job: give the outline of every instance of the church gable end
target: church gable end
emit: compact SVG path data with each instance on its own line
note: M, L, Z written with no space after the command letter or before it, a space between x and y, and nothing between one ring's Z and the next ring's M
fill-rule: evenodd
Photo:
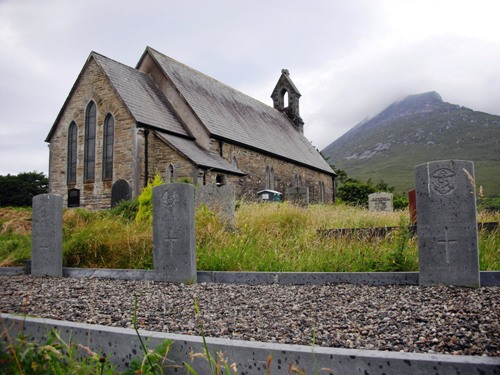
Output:
M51 193L63 195L65 203L67 203L69 189L80 191L80 205L89 208L105 208L111 206L111 189L113 180L124 179L133 187L137 184L133 177L137 169L136 150L136 122L111 84L108 78L91 54L74 85L47 138L50 144L49 179L49 189ZM109 123L111 118L113 122L113 137L109 134L111 127Z

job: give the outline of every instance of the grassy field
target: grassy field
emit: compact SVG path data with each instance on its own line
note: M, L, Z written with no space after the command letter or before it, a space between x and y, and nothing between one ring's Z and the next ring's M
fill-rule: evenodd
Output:
M243 203L237 209L235 228L227 228L213 212L203 208L196 211L197 269L202 270L235 271L356 272L369 271L418 271L417 239L403 229L392 233L385 238L329 238L318 235L318 229L400 226L406 229L408 212L372 213L365 209L341 205L313 205L303 208L287 204L263 204ZM150 224L129 219L115 211L89 212L82 209L64 211L63 240L63 260L66 267L78 267L151 269L153 265L152 229ZM2 208L0 212L0 266L21 265L30 255L31 209ZM500 235L497 231L492 233L479 232L481 270L500 270ZM479 212L478 222L500 221L500 212Z

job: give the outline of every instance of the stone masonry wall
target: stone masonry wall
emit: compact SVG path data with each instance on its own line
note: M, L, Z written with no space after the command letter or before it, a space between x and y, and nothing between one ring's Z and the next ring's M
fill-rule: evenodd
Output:
M137 180L136 176L136 131L135 122L111 86L107 78L96 63L92 59L82 74L78 86L69 98L50 141L49 189L51 193L63 195L65 207L66 206L68 189L80 189L80 206L90 209L110 208L112 183L119 179L124 179L130 184L132 191L136 191ZM88 104L92 99L97 107L95 173L95 179L93 183L83 183L84 138L85 126L85 111ZM105 117L108 113L112 114L115 120L113 181L102 181L102 164L103 126ZM77 175L76 184L67 185L67 141L68 127L74 120L78 128L77 163Z
M171 163L174 168L174 173L172 177L174 181L183 178L189 178L192 183L196 183L196 179L194 178L193 173L196 173L196 167L187 159L160 139L152 132L149 137L149 177L153 178L157 172L167 183L169 175L168 169Z
M236 145L227 143L221 143L217 141L215 143L218 153L222 144L222 155L227 161L232 162L233 157L236 159L239 169L248 174L241 177L229 176L228 181L235 184L236 192L237 197L246 197L250 199L254 199L258 191L266 189L266 166L274 168L275 184L274 190L278 191L284 194L286 200L286 192L287 188L296 186L296 175L300 176L302 181L302 186L309 187L310 203L321 203L320 194L320 180L324 183L325 190L323 203L331 203L333 200L333 181L330 175L304 167Z

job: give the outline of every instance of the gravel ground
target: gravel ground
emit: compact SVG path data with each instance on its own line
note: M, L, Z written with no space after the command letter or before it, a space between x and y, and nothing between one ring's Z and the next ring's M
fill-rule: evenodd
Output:
M0 277L0 311L4 313L19 313L48 318L130 328L134 297L138 294L138 320L140 328L149 330L194 335L200 334L193 301L197 299L206 336L258 341L308 345L312 344L314 335L317 346L414 352L500 356L500 287L473 289L445 287L389 286L380 287L343 284L329 285L291 286L266 285L252 286L221 284L178 285L160 282L147 282L98 279L55 278L26 276Z

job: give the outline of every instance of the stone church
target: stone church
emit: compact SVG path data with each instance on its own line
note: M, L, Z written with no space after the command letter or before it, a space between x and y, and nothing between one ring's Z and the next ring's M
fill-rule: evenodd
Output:
M232 185L238 198L255 199L257 192L267 189L282 192L286 200L286 190L291 187L308 187L310 202L332 202L334 198L335 173L303 134L304 123L299 114L299 99L301 95L291 79L287 70L283 70L271 95L273 107L264 104L153 49L148 46L134 69L94 52L90 54L45 140L50 144L49 177L49 191L63 196L67 206L94 209L109 208L120 200L136 197L151 178L159 173L166 182L187 181L199 185L209 184Z

